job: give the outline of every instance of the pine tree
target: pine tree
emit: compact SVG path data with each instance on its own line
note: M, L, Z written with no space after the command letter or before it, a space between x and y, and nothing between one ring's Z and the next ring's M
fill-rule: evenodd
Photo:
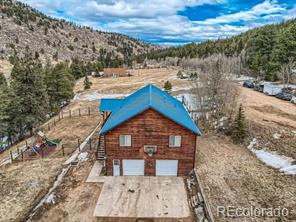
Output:
M0 107L0 135L3 136L7 136L10 143L12 143L12 138L18 131L18 129L15 121L18 107L16 106L15 99L16 99L10 88L6 85L1 85L0 88L0 102L1 100Z
M15 107L14 114L15 118L14 120L21 138L26 130L31 130L38 124L44 120L48 111L48 97L45 86L41 63L29 59L23 63L18 62L18 63L14 65L11 75L11 89L14 96L13 102L12 106Z
M88 76L86 75L85 74L84 85L84 89L87 90L85 89L90 89L90 88L92 84L89 80Z
M237 115L236 119L235 119L232 131L231 136L234 142L235 143L240 144L238 143L243 143L245 138L246 138L247 134L247 128L246 128L244 112L242 105L240 105Z
M172 84L167 80L164 84L164 90L168 92L172 90Z
M62 62L57 64L54 68L45 68L45 72L47 72L45 77L45 81L47 90L49 97L50 109L54 112L59 110L59 108L60 104L64 101L70 100L73 96L73 91L74 81L73 77L70 73L70 71L67 63L62 63Z
M77 58L73 58L72 63L70 67L71 73L75 79L78 79L84 76L83 69L83 62L82 62L76 57Z

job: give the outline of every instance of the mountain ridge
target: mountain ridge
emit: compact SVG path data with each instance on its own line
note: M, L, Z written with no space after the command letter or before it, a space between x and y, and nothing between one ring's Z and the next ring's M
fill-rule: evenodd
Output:
M71 60L74 56L83 61L93 61L99 58L104 57L116 58L124 60L132 60L134 55L146 53L153 49L158 48L154 45L148 44L136 39L123 34L95 30L90 27L77 25L71 22L50 17L23 3L17 1L7 0L0 0L0 18L1 22L0 29L0 58L8 60L13 54L21 57L25 55L25 52L29 50L43 62L47 59L59 61Z

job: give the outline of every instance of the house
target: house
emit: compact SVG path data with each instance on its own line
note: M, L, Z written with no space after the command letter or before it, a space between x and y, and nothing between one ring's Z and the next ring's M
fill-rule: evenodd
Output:
M103 73L103 77L124 77L128 76L128 73L126 69L124 68L104 68Z
M167 176L183 176L190 172L194 167L197 136L202 134L195 124L181 102L167 93L153 85L149 84L125 98L121 99L101 99L100 111L104 114L105 121L100 131L100 141L98 155L98 159L105 159L106 170L107 174L116 176L123 175Z

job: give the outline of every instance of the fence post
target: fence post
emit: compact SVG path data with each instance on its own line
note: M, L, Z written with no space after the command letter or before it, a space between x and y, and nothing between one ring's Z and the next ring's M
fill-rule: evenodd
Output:
M41 157L43 158L44 157L43 148L44 147L40 146L41 150Z
M69 116L71 119L72 115L71 110L69 110Z
M26 148L27 150L28 145L27 140L25 142Z
M18 156L20 153L20 151L18 146L17 145L17 150Z
M23 162L23 150L21 150L21 156Z
M91 137L89 140L89 147L90 151L92 149L91 145L92 147L91 142Z
M13 162L13 155L11 150L10 149L10 154L11 162Z
M64 157L65 155L64 148L64 144L62 144L62 153Z
M88 114L90 117L90 107L88 107Z

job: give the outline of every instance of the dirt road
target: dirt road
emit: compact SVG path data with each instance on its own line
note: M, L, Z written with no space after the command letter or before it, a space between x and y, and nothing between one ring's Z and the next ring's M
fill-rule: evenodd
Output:
M272 127L276 125L287 126L294 128L296 128L296 105L289 102L281 100L275 97L266 95L262 93L246 88L240 88L241 96L241 100L246 112L247 118L261 124Z

